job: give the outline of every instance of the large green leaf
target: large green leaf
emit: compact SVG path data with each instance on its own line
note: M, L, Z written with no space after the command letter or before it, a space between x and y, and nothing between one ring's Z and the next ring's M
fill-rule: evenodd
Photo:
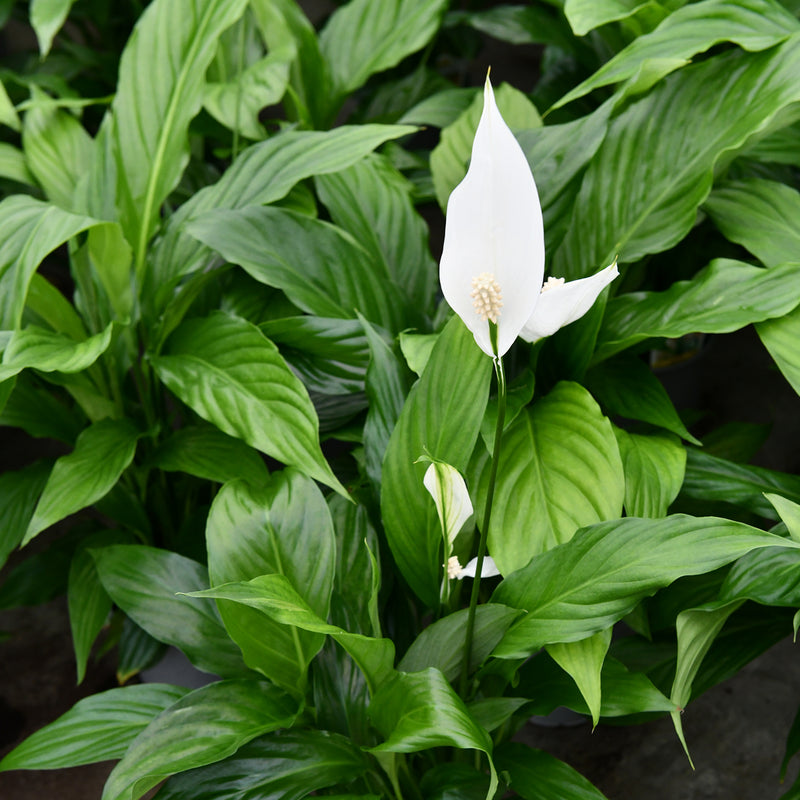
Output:
M134 247L138 276L141 280L148 241L159 222L159 208L178 182L189 158L188 128L191 121L201 108L205 83L205 72L216 51L219 35L240 17L246 6L246 0L155 0L142 14L122 53L117 88L111 111L114 118L112 147L117 169L117 208L125 234Z
M621 515L625 487L623 468L611 424L585 389L577 384L562 382L550 393L520 415L503 435L488 540L488 549L502 574L506 575L524 566L536 555L570 539L578 528ZM478 478L476 508L483 509L487 490L492 457L483 449L470 466Z
M352 237L337 227L292 211L270 206L251 206L241 209L212 211L193 220L186 228L189 233L221 254L227 261L241 265L256 280L284 291L293 303L307 312L323 317L354 318L356 309L369 320L395 331L405 328L404 299L388 272L386 265L378 261Z
M720 601L751 600L769 606L786 606L794 608L800 606L800 554L793 551L775 548L756 552L749 554L735 563L726 577L720 590Z
M25 304L25 300L32 277L42 260L52 251L77 234L99 223L90 217L72 214L58 207L24 195L14 195L0 202L0 226L7 232L0 244L0 330L13 330L19 326Z
M320 51L330 66L335 91L342 96L362 86L369 76L394 66L407 56L424 47L437 31L447 4L446 0L388 0L378 3L367 0L352 0L332 14L319 38Z
M493 601L526 610L526 616L512 626L493 653L502 658L525 657L547 643L577 641L606 628L631 611L641 599L682 576L703 574L726 564L757 548L773 546L798 547L793 541L729 520L676 515L660 520L628 518L599 524L583 529L567 543L540 555L527 566L505 579L493 594Z
M153 366L161 379L174 393L197 413L226 433L239 438L261 451L303 471L340 492L345 492L322 455L318 439L318 421L305 388L289 369L273 344L253 325L241 319L217 312L206 318L195 318L184 322L172 336L166 354L152 359Z
M569 229L554 259L554 273L571 278L581 277L610 262L617 253L624 262L667 249L682 239L695 223L697 209L710 192L715 166L724 154L743 145L752 134L764 129L779 112L800 98L800 86L795 78L800 67L800 37L796 36L779 46L755 55L736 50L704 61L670 76L645 97L633 103L611 123L608 134L586 171ZM750 98L742 105L741 97Z
M687 457L685 448L672 436L661 434L648 435L632 433L616 428L615 432L625 474L625 511L630 516L658 518L666 516L668 507L679 493L683 482Z
M557 759L544 751L533 749L521 743L510 742L497 749L496 757L497 768L509 774L511 787L515 793L527 800L605 800L605 796L585 778L567 764Z
M240 748L235 755L212 766L199 768L171 778L158 793L158 800L245 800L257 797L261 800L299 799L334 784L349 784L369 766L367 758L348 738L319 730L297 730L291 729L261 736Z
M653 337L675 338L691 332L718 333L731 332L751 323L782 316L791 311L800 303L800 263L788 263L766 269L727 259L716 259L691 280L677 282L664 292L631 292L610 300L598 338L595 359L601 360L640 341Z
M71 373L80 372L92 365L110 345L113 327L112 323L104 331L81 341L76 341L70 338L37 326L31 325L13 332L4 352L0 366L0 383L26 369L34 369L44 372L56 372Z
M175 593L191 591L208 585L207 570L200 564L176 553L141 545L112 545L93 550L98 573L105 589L117 605L142 628L159 641L178 647L198 669L228 677L248 674L238 649L226 632L214 603L192 599Z
M319 490L311 480L291 469L274 475L267 489L256 490L239 481L228 484L217 494L209 516L206 531L209 560L209 575L213 586L238 581L246 581L264 574L282 574L321 618L328 618L335 565L335 544L333 527L328 508ZM323 636L283 625L252 609L239 604L221 601L218 605L228 632L241 649L246 663L280 685L300 694L305 688L308 666L323 644Z
M38 461L18 471L5 470L0 477L0 495L3 499L0 509L0 567L4 565L9 555L22 541L39 498L47 482L52 467L47 461Z
M98 501L110 491L133 460L138 440L142 435L129 420L105 420L93 424L79 436L71 453L58 459L55 464L26 531L22 544L26 544L39 533L60 520Z
M421 482L427 465L415 462L424 454L449 464L463 473L477 438L488 398L491 362L476 345L471 334L457 317L453 317L438 339L423 375L411 390L390 439L383 465L382 480L381 509L388 542L399 568L414 591L428 604L434 605L438 602L442 571L442 550L441 531L434 504Z
M763 495L767 492L777 493L796 502L800 502L800 477L765 468L741 464L695 450L688 450L687 455L687 464L682 494L705 502L716 501L727 503L746 509L767 519L777 520L778 516L773 506Z
M261 205L274 202L284 197L295 184L311 176L342 170L358 160L387 140L413 133L416 129L410 126L361 125L340 127L330 131L286 131L248 148L237 158L217 183L198 192L170 218L163 237L154 248L152 264L145 278L145 298L160 309L170 300L175 286L180 277L204 266L214 256L207 247L184 232L184 226L191 219L211 210L242 208L249 205Z
M244 744L264 733L292 725L298 711L293 701L282 690L265 682L247 680L216 682L189 693L153 720L132 743L123 758L113 770L104 788L102 800L136 800L168 776L217 762L233 754Z
M674 69L687 65L692 57L722 42L734 42L747 51L760 51L778 44L800 29L797 19L778 3L771 0L704 0L683 7L671 14L653 31L637 38L587 79L570 91L552 107L557 108L600 87L620 82L641 74L646 68L649 72L648 79L650 85ZM619 0L578 0L584 7L579 29L585 33L588 24L595 28L596 20L589 20L585 12L596 13L604 4L623 5ZM566 6L567 14L575 28L574 17L570 15L570 7L578 4L572 0ZM632 5L649 5L634 0Z
M15 769L57 769L121 758L130 744L155 717L186 694L187 689L163 684L145 684L113 689L92 695L76 703L74 707L53 722L31 735L6 756L0 764L0 771Z

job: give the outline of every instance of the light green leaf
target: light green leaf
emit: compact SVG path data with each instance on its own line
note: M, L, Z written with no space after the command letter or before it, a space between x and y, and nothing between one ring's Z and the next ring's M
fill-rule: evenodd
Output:
M4 352L0 366L0 382L7 380L25 369L34 369L44 372L78 373L92 365L109 346L113 330L113 322L102 332L79 342L57 333L32 325L14 332Z
M425 98L404 113L398 121L401 124L411 124L429 127L444 128L453 123L470 105L480 90L476 87L469 88L445 89Z
M330 212L335 223L347 231L370 252L375 262L384 265L386 272L403 291L418 320L429 312L435 293L437 270L428 245L429 229L414 207L411 198L412 186L390 163L387 158L373 155L362 160L345 170L316 177L315 183L321 199Z
M513 44L554 44L566 52L575 48L572 33L563 15L551 8L524 5L509 5L501 4L487 9L468 12L449 11L448 21L467 24L479 31L499 40ZM563 5L563 0L557 0L550 5L559 6Z
M61 28L66 20L74 0L32 0L30 10L30 21L38 39L40 53L43 58L49 53L54 36Z
M21 126L20 120L14 105L8 95L4 83L0 80L0 124L4 125L19 133Z
M152 457L151 465L166 471L181 471L209 481L222 483L242 477L254 486L261 486L267 483L269 476L263 460L254 450L239 439L228 436L212 426L186 427L174 433L161 443Z
M521 743L509 742L498 748L496 755L497 768L510 776L512 785L516 793L527 800L606 800L605 796L585 778L568 765L543 751L530 748Z
M427 364L434 346L439 337L439 333L417 334L404 331L399 334L398 340L402 354L408 366L417 376L421 377Z
M796 346L800 338L800 307L783 316L767 320L756 325L756 331L778 367L796 393L800 394L800 351Z
M42 321L55 332L64 334L77 341L87 339L87 332L83 321L76 308L61 292L58 288L39 273L34 273L31 279L26 299L26 315L33 315L30 321ZM89 231L105 227L101 225Z
M39 498L47 482L51 467L50 463L43 461L37 461L18 471L5 470L0 477L0 495L3 499L0 509L0 568L4 565L9 555L22 541Z
M213 766L203 767L172 777L159 792L159 800L184 800L188 797L203 797L218 800L246 800L250 798L285 798L312 795L318 790L336 784L347 785L367 769L369 762L361 750L350 740L337 734L319 730L301 730L291 729L261 736L241 747L236 754Z
M431 153L430 166L436 197L441 208L445 210L450 193L466 174L471 155L473 141L483 106L483 97L481 93L477 93L469 108L461 114L455 122L442 130L440 140ZM494 90L496 103L506 123L514 130L521 130L541 127L542 121L536 109L524 93L503 82Z
M797 19L773 0L704 0L683 6L671 14L653 31L637 38L588 78L561 98L552 108L558 108L598 88L632 78L646 66L654 67L643 90L654 84L677 66L688 64L692 57L722 42L733 42L748 51L760 51L778 44L800 29ZM599 20L594 14L612 10L608 6L626 7L634 14L636 7L655 7L658 3L627 0L568 0L564 10L573 26L585 32L610 19Z
M766 493L765 496L774 507L782 520L786 526L790 536L796 541L800 542L800 504L789 500L777 494Z
M424 47L437 31L447 4L445 0L384 0L379 4L369 0L352 0L334 12L329 19L319 37L320 51L329 64L335 92L341 97L362 86L371 75L394 66L407 56Z
M457 317L453 317L437 341L424 374L411 390L390 439L383 465L381 507L387 538L396 563L413 590L429 605L437 605L442 573L442 540L435 508L423 487L424 464L414 462L424 453L450 464L463 473L477 438L488 398L491 362L476 345L471 334Z
M113 689L92 695L80 701L70 710L53 722L31 735L0 762L0 771L16 769L57 769L121 758L132 741L155 717L186 694L187 689L163 684L145 684Z
M488 535L488 549L501 573L506 576L525 565L536 555L570 539L580 527L621 515L624 494L623 467L611 425L587 391L577 384L562 382L549 394L522 413L505 432L500 454L491 523ZM475 507L482 510L488 486L490 456L484 449L473 460L470 471L479 476Z
M129 321L133 307L132 262L132 249L123 235L121 227L115 223L90 228L88 239L88 254L95 271L106 293L108 300L116 315L117 321L124 323Z
M5 142L0 142L0 177L6 178L31 187L35 185L36 180L30 171L24 153L19 148Z
M265 682L244 680L214 683L189 693L153 720L132 743L123 758L113 770L104 788L102 800L136 800L168 776L220 761L233 754L244 744L264 733L292 725L298 712L294 703L282 690Z
M243 208L249 205L264 205L281 199L299 182L311 176L342 170L358 160L387 140L415 132L412 126L360 125L339 127L331 131L286 131L248 148L236 159L217 183L198 192L170 218L163 237L154 248L153 261L145 277L144 297L161 309L171 298L175 285L181 277L203 267L213 256L207 247L184 232L184 226L190 220L208 211Z
M465 645L465 634L468 609L461 609L427 626L409 647L397 668L404 672L418 672L433 666L451 682L455 681L460 673ZM476 610L474 635L470 657L470 672L477 670L501 639L507 629L520 613L517 609L487 603L479 605Z
M655 0L566 0L563 5L565 14L576 36L582 37L594 29L609 23L626 19L638 13L644 12L666 14L665 3L660 3Z
M586 171L567 233L553 260L553 272L571 279L586 276L619 254L620 262L629 262L651 253L663 251L680 241L695 224L697 209L711 190L714 170L722 157L743 145L751 135L765 128L784 108L800 99L800 84L795 80L800 66L800 35L779 46L754 55L735 50L709 59L671 75L646 96L627 107L609 126L609 132ZM743 106L740 99L745 95L752 100Z
M241 439L257 449L303 471L341 493L346 493L322 455L318 439L318 420L302 383L291 373L275 347L255 326L241 319L217 312L208 317L188 320L172 335L166 354L152 359L153 367L167 387L196 412L224 432Z
M547 652L556 663L573 678L590 711L594 728L598 724L601 711L601 670L611 642L612 627L584 639L566 643L555 643L547 645Z
M11 330L19 327L31 278L41 262L49 253L77 234L99 223L94 219L69 213L53 205L22 195L14 195L0 202L0 226L8 233L0 244L0 330Z
M246 0L155 0L141 15L122 53L116 94L111 109L114 120L112 130L112 147L117 169L117 209L125 235L135 250L137 279L142 280L147 244L157 226L160 206L177 184L189 158L188 126L202 105L206 70L214 56L219 36L240 17L246 5Z
M598 338L595 360L599 361L648 338L655 337L677 338L689 332L728 333L751 323L782 316L791 311L800 303L800 264L789 263L766 269L727 259L716 259L690 281L678 281L664 292L631 292L609 300Z
M111 545L94 550L93 555L101 581L114 602L138 625L159 641L179 648L198 669L225 677L251 675L242 661L241 654L225 630L213 601L199 601L177 594L208 586L208 575L204 566L180 554L142 545Z
M669 396L661 383L648 366L635 356L624 356L603 362L591 369L586 376L586 387L611 414L649 423L663 428L698 446L701 442L689 433L679 416Z
M727 503L744 508L767 519L778 519L774 506L763 496L765 492L777 493L795 502L800 502L800 477L760 467L734 463L725 459L691 449L687 451L687 464L682 493L689 497L700 499L705 502L714 501Z
M98 501L108 493L133 460L137 442L142 435L128 419L122 420L102 420L85 429L77 439L74 450L69 454L58 459L55 464L26 531L22 544L26 544L42 531L64 518Z
M331 517L321 493L312 481L295 471L289 470L273 475L268 488L257 490L239 481L228 484L218 493L210 511L206 531L210 578L213 586L246 580L267 574L281 574L318 616L324 619L328 617L335 565L335 540ZM292 692L302 694L306 684L308 665L323 645L323 636L287 626L240 604L218 602L220 613L230 635L242 651L246 664Z
M687 458L685 448L672 436L661 434L634 434L615 427L614 432L617 440L625 474L625 511L630 516L657 518L665 517L669 506L679 493L683 482Z
M75 116L71 113L47 102L39 102L26 112L22 132L22 141L27 164L31 172L42 187L48 199L62 208L74 210L74 195L79 181L89 168L93 151L92 139ZM34 88L32 92L33 101L50 100L43 92Z
M506 578L495 591L491 601L526 610L526 616L511 627L492 655L502 658L526 657L545 644L579 640L608 627L631 611L641 599L682 576L703 574L731 562L754 549L765 547L799 547L791 541L730 520L674 515L660 521L630 518L602 523L583 529L567 543L541 554L526 567ZM692 559L687 561L686 552L692 552Z

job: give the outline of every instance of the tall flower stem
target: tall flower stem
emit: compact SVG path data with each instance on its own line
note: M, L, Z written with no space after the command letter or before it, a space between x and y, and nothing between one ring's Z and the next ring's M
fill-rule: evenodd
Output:
M474 635L475 618L478 601L482 570L487 548L487 540L493 502L506 409L506 398L507 394L506 379L501 356L494 356L493 360L498 390L498 399L497 416L488 484L482 524L480 531L475 573L473 580L465 635L464 654L460 678L459 691L462 698L466 700L470 657Z

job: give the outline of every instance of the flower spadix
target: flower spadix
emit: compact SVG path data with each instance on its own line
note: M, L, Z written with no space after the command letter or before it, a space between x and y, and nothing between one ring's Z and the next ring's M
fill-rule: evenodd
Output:
M544 274L544 240L542 214L536 185L525 155L498 110L488 75L484 89L484 105L474 140L468 173L448 199L443 253L440 264L440 282L445 299L472 332L478 345L490 356L502 356L514 342L536 306ZM489 324L496 325L496 349L492 342Z

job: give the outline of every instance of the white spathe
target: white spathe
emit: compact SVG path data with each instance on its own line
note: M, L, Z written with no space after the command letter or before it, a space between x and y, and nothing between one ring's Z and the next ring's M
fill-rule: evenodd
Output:
M497 109L488 74L484 89L484 107L474 139L470 164L466 176L450 195L447 208L443 253L440 264L440 282L445 299L473 334L479 347L490 356L501 356L507 351L531 316L539 298L544 272L544 239L542 215L537 189L525 155ZM498 326L497 354L493 351L489 330L489 321L493 315Z
M480 578L485 578L497 576L501 574L494 561L490 556L485 556L482 566ZM477 557L470 559L467 565L456 572L454 577L461 580L465 577L475 577L477 565Z

